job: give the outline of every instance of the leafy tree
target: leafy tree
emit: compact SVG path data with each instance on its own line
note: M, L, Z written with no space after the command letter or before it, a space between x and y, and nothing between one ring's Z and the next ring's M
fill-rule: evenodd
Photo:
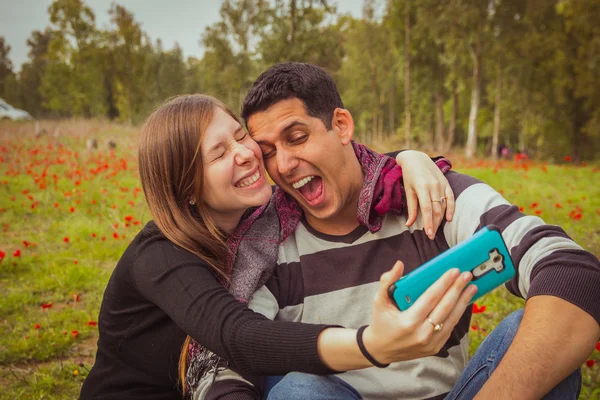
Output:
M0 36L0 94L4 94L4 82L8 75L13 73L13 66L12 62L9 57L10 49L11 51L11 46L5 43L5 38L2 36Z
M99 49L98 36L95 26L95 18L91 9L80 0L55 0L49 7L50 20L53 26L52 38L49 45L48 58L48 63L45 67L41 91L47 108L55 111L62 115L72 115L90 117L96 115L103 115L106 109L104 98L104 88L102 72L100 67L101 61Z

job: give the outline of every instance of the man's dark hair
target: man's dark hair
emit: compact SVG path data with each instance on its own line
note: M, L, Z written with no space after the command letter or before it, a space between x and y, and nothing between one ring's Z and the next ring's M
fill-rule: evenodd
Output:
M295 62L285 62L274 65L260 75L250 89L244 101L242 109L242 118L247 122L249 117L254 114L265 110L277 102L288 99L297 98L303 102L308 115L319 119L323 122L327 129L331 129L334 109L344 107L336 86L332 78L321 68L310 64Z

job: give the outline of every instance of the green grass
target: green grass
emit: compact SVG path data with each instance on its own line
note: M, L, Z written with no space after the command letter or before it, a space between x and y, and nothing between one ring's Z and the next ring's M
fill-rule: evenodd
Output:
M135 149L137 130L98 123L76 121L60 127L60 138L55 138L53 134L35 139L28 124L5 124L0 129L0 173L0 250L6 254L0 265L0 376L0 399L76 399L82 383L93 362L97 337L96 321L105 285L115 264L131 239L150 217L140 190ZM452 156L456 170L478 177L501 191L508 200L523 207L525 212L533 214L537 211L548 223L561 225L572 238L596 254L600 255L600 190L597 185L600 175L598 167L529 164L526 169L511 162L495 164L487 162L470 163ZM477 302L487 307L485 312L474 316L471 345L473 350L494 326L510 312L523 306L523 302L508 294L507 290L496 290ZM584 382L582 399L600 398L600 354L596 350L591 357L597 364L592 367L583 366ZM118 147L113 153L103 148L91 153L85 150L85 139L93 134L101 144L109 138L117 139ZM56 133L55 122L47 131ZM581 219L572 218L579 212ZM41 307L51 302L51 308ZM20 256L12 256L19 249Z

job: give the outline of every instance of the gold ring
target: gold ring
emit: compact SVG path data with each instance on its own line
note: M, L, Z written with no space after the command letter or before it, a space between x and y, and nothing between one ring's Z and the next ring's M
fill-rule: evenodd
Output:
M430 317L428 317L427 321L433 325L434 332L440 331L443 327L443 323L441 323L437 324L432 321Z
M433 202L439 202L442 207L445 203L446 198L447 197L443 196L438 200L430 200Z

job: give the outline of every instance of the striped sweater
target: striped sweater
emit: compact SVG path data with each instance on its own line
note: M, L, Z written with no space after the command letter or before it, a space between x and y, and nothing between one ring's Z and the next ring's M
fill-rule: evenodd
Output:
M374 234L361 226L345 236L326 235L312 229L306 222L299 224L295 231L279 248L278 265L271 279L255 293L250 303L251 308L275 320L340 325L354 329L371 322L372 315L372 301L377 290L380 275L389 269L397 259L402 260L408 273L442 252L466 239L483 226L493 224L499 227L517 269L515 276L506 286L516 296L527 298L537 295L554 295L575 304L590 314L600 323L600 264L597 258L572 241L561 228L545 224L539 217L524 215L489 186L471 177L450 171L447 176L456 198L456 210L452 221L443 223L433 241L426 237L420 217L410 229L405 226L406 217L387 214L382 229ZM393 363L386 369L371 368L341 373L340 377L357 389L365 399L441 399L449 392L468 362L468 336L471 311L468 307L442 350L436 355L415 360Z

